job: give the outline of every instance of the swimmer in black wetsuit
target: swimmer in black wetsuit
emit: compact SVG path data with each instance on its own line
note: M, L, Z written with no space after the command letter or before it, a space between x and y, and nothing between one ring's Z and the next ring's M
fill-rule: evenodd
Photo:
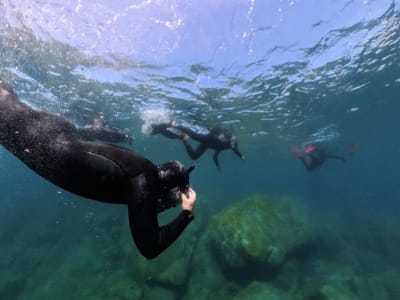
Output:
M5 82L0 80L0 143L30 168L44 178L58 186L75 194L98 201L117 204L124 204L128 206L129 220L132 237L140 252L147 258L154 258L172 244L194 218L192 212L196 199L196 194L189 184L189 173L193 168L186 169L178 162L168 162L157 166L147 159L128 149L105 143L87 141L80 139L76 127L61 117L42 112L35 111L27 105L21 102L13 91ZM177 197L182 200L182 211L173 221L163 227L158 225L157 213L176 204Z
M115 128L111 128L110 126L103 126L103 116L99 116L93 120L93 126L83 127L77 127L77 131L79 138L83 139L87 141L97 141L95 140L102 141L112 143L125 143L132 144L133 140L131 136L127 133Z
M77 133L80 139L88 141L97 141L95 140L102 141L112 143L125 143L132 144L133 140L131 136L126 133L121 132L116 130L112 130L96 127L81 127L77 129Z
M173 121L169 123L154 124L152 125L153 129L152 134L161 134L170 139L181 139L185 147L186 151L193 161L195 160L205 153L206 149L211 149L215 150L213 157L214 162L219 171L221 170L218 158L221 151L226 150L231 150L240 158L244 160L245 158L238 149L238 142L236 136L227 130L220 128L214 128L205 133L197 132L187 126L178 125ZM194 150L188 141L189 137L200 143L195 150Z
M322 148L322 146L315 144L307 144L304 149L295 148L293 151L295 157L301 160L307 171L311 171L320 168L327 159L336 159L344 162L347 160L342 156L338 156L340 155L333 154Z

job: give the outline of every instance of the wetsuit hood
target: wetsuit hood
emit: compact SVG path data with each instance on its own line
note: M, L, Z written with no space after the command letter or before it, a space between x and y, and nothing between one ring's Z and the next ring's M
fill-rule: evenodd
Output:
M189 178L189 173L195 168L192 166L187 169L184 168L183 164L177 161L172 161L160 165L157 167L158 171L158 176L160 187L160 197L157 203L157 211L158 213L172 207L175 207L180 200L180 193L186 193L190 185Z
M194 166L187 169L181 163L177 161L171 161L158 166L158 174L161 186L164 191L168 191L174 188L178 188L182 192L186 192L190 185L189 178L189 173L193 170Z

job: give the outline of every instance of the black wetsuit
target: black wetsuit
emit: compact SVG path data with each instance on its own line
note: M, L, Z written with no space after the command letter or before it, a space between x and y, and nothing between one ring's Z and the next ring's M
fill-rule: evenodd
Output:
M161 134L166 137L170 139L183 139L184 137L182 133L183 132L179 132L169 123L161 123L159 124L152 124L152 130L151 134Z
M161 198L165 197L171 188L178 186L181 190L189 185L189 176L176 161L157 166L145 158L127 149L110 144L86 141L80 139L75 126L61 117L42 112L35 111L27 105L19 101L18 97L6 83L0 80L0 143L30 168L44 178L58 186L75 194L98 201L128 205L130 225L132 236L140 252L147 258L153 258L158 255L176 240L193 218L191 212L183 210L169 225L160 227L157 218L157 203Z
M312 171L312 170L320 168L322 166L326 159L335 159L343 161L343 162L346 161L344 157L337 155L336 155L329 153L318 146L316 146L316 148L310 152L303 156L298 157L302 162L307 170L308 171Z
M103 128L91 127L81 127L77 129L77 133L80 139L89 141L93 141L97 140L112 143L127 143L132 144L133 140L131 136L125 133L121 132L117 130L111 130Z
M218 157L221 151L226 150L232 150L239 158L244 159L244 157L238 149L238 143L235 136L228 131L220 128L214 128L207 132L203 133L194 131L194 130L188 127L180 125L162 124L153 125L153 132L161 134L171 139L182 139L186 151L192 160L196 160L204 154L207 149L211 149L215 150L213 157L214 162L219 170L220 166ZM186 138L185 140L182 132L200 144L194 150ZM175 131L177 128L181 133Z

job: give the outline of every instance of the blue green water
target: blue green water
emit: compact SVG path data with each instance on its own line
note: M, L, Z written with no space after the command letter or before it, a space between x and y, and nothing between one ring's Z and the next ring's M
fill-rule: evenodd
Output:
M217 125L232 129L239 139L240 148L247 159L241 161L231 152L222 152L220 156L222 171L218 172L212 161L212 152L208 152L197 161L191 182L198 195L195 220L173 248L151 263L142 260L131 240L125 207L102 204L78 197L58 188L36 175L4 149L0 148L0 299L378 299L400 299L400 260L399 201L400 155L399 122L400 64L399 1L333 1L326 5L316 1L272 1L268 4L254 1L153 2L104 1L60 3L48 1L1 1L0 7L0 78L10 83L22 100L36 108L64 116L79 126L89 125L100 115L106 123L131 133L135 139L132 145L124 145L158 163L177 159L188 165L192 163L180 142L146 134L144 129L150 121L173 119L203 127ZM320 235L316 246L305 248L301 257L288 257L279 270L269 271L255 265L242 271L241 276L231 276L233 271L218 264L218 259L208 244L208 227L213 217L254 193L290 197L295 204L303 207ZM292 156L291 148L310 141L323 141L341 149L356 143L358 147L344 162L330 160L319 170L310 173ZM176 213L179 209L167 213L165 220ZM255 281L262 288L254 288Z

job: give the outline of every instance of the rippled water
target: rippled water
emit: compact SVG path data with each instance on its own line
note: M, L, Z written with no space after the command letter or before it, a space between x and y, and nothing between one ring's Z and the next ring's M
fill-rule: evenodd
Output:
M150 121L174 119L201 127L220 125L232 129L238 137L247 161L240 161L230 153L221 153L222 173L216 171L209 153L199 160L192 181L199 194L218 209L234 203L242 197L258 192L293 195L314 212L322 215L340 232L353 222L362 229L392 217L399 211L398 201L399 197L400 144L398 138L400 103L396 98L400 90L400 60L399 1L283 1L186 1L82 1L21 1L2 0L0 6L0 77L11 84L22 100L39 109L62 115L79 125L91 125L100 115L109 125L130 131L135 138L132 148L158 163L172 159L192 163L178 142L146 135L146 126ZM0 286L4 295L19 295L23 299L29 299L30 292L14 294L10 285L30 287L52 273L51 264L38 275L35 270L41 259L39 254L25 268L23 247L31 247L30 241L38 232L61 222L64 226L56 230L69 232L65 245L79 237L79 231L87 231L94 237L107 235L97 220L105 216L102 207L72 196L42 181L2 149L1 166L2 239L3 267L23 275ZM326 141L340 147L355 144L360 146L345 164L329 163L316 173L306 173L299 162L292 158L290 148L310 141ZM398 268L399 260L394 254L398 250L400 235L395 235L385 242L391 256L388 262ZM49 232L35 247L58 261L49 241L55 234ZM24 224L37 224L27 230L20 223L22 218ZM35 274L33 282L25 282L29 274ZM370 266L375 262L367 260L360 265ZM9 273L0 271L2 277L12 277ZM75 225L65 225L75 219ZM354 245L363 250L364 244Z

